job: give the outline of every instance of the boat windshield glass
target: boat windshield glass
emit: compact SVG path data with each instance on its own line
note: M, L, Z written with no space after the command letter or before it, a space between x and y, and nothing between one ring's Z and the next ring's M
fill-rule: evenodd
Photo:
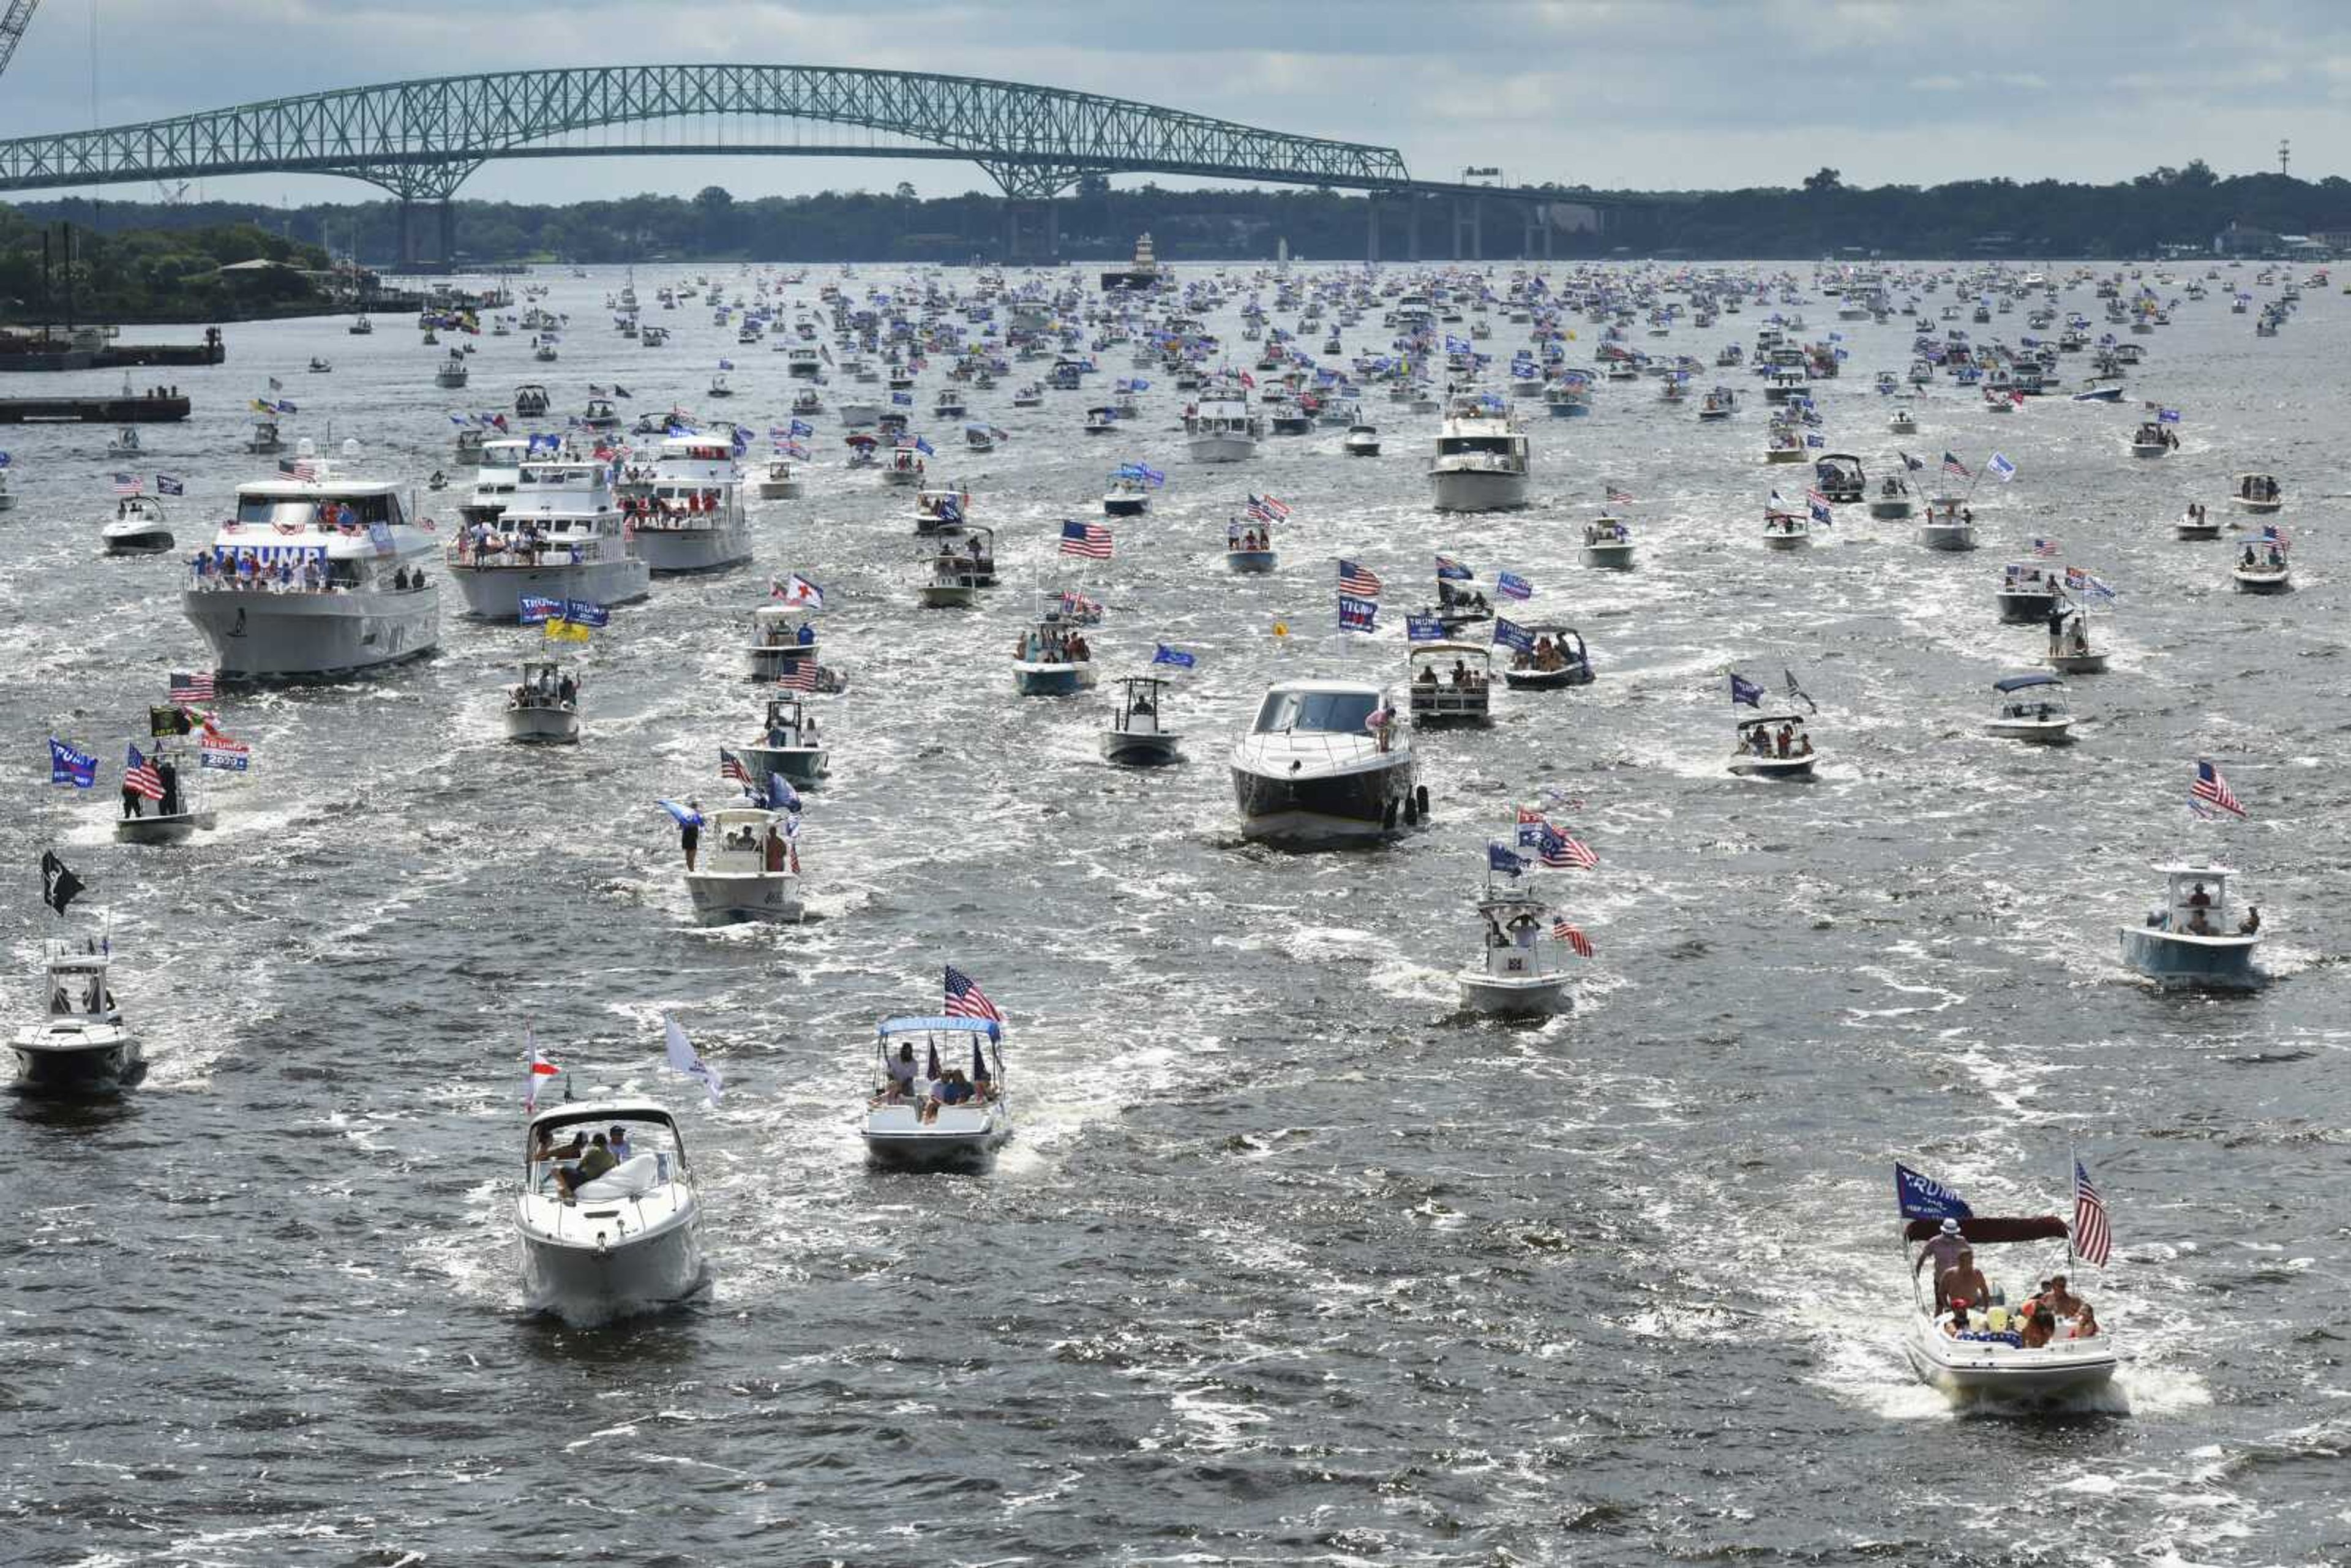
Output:
M1254 727L1258 733L1301 731L1359 735L1366 733L1365 722L1379 704L1376 695L1363 692L1279 691L1268 694Z

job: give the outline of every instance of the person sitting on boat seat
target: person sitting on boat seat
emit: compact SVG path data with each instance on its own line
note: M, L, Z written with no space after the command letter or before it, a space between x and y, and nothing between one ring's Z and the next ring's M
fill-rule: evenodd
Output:
M2255 549L2249 542L2244 549L2240 564L2244 567L2255 567L2258 563Z
M2082 1301L2078 1312L2074 1316L2074 1325L2069 1337L2076 1340L2100 1338L2103 1332L2094 1310L2086 1301Z
M606 1134L607 1146L613 1157L615 1164L626 1163L633 1155L624 1126L614 1124Z
M1465 662L1458 657L1456 663L1450 673L1449 684L1456 688L1468 685L1468 674Z
M2215 934L2207 916L2207 911L2202 908L2193 908L2190 913L2189 918L2185 928L2188 934L2201 936L2211 936Z
M2247 936L2256 935L2261 928L2262 921L2257 905L2249 905L2247 913L2238 927L2238 934Z
M609 1146L605 1134L598 1133L592 1135L590 1145L573 1166L557 1169L554 1177L559 1195L567 1201L572 1198L579 1188L612 1169L618 1163Z
M2056 1337L2056 1317L2045 1303L2037 1305L2033 1311L2024 1316L2019 1343L2022 1349L2041 1349Z
M918 1071L911 1043L902 1040L899 1053L893 1058L885 1058L884 1066L889 1078L892 1092L900 1095L911 1093Z

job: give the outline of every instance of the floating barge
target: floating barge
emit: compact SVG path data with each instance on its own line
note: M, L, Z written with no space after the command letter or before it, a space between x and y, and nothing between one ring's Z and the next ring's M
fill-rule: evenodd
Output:
M66 335L48 331L29 334L0 333L0 372L66 371L96 369L213 365L225 362L225 347L220 328L207 328L202 343L127 343L114 340L105 331L85 329Z
M178 422L189 418L192 401L185 395L153 396L116 394L108 396L46 398L0 398L0 425L36 423L78 423L114 425Z

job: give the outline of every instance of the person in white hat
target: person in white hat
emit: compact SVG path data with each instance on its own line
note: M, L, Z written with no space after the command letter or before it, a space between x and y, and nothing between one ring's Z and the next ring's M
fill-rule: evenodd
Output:
M1938 1281L1937 1306L1938 1312L1944 1309L1940 1281L1943 1275L1956 1264L1959 1255L1969 1249L1957 1218L1947 1218L1942 1220L1938 1234L1927 1242L1914 1264L1914 1278L1930 1259L1937 1264L1931 1277Z

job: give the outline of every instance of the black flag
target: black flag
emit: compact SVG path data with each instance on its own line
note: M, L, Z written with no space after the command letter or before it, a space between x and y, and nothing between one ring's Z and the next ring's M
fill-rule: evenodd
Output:
M1816 702L1802 691L1792 669L1782 666L1789 695L1792 700L1800 700L1805 703L1810 712L1816 715L1818 710Z
M71 900L84 891L84 883L52 851L44 852L41 862L45 901L59 915L64 915Z

